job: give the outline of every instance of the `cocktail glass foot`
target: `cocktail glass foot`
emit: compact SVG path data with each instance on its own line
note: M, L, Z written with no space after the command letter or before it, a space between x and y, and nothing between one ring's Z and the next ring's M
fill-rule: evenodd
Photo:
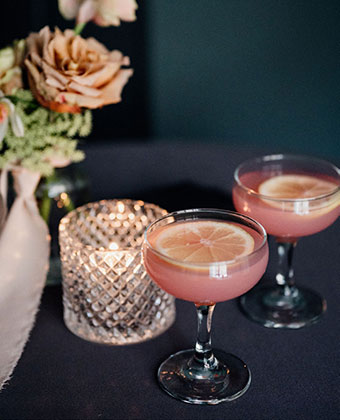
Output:
M249 387L251 380L251 374L246 364L237 357L219 350L214 350L211 360L207 362L208 366L202 368L202 362L195 359L195 350L183 350L171 356L161 364L158 373L158 379L161 386L166 392L175 398L184 402L192 404L205 404L214 405L226 401L232 401L243 395Z
M241 307L244 313L251 319L269 328L298 329L317 322L321 315L326 311L327 305L325 300L317 293L311 290L302 288L285 289L282 287L274 286L272 287L259 287L254 289L240 298Z

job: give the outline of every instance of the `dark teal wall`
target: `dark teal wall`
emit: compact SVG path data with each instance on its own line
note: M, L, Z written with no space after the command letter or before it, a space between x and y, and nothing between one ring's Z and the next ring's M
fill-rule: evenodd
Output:
M179 137L190 140L207 139L234 143L266 145L270 144L279 150L289 150L326 156L340 155L340 0L147 0L148 40L150 71L149 77L152 133L157 138Z

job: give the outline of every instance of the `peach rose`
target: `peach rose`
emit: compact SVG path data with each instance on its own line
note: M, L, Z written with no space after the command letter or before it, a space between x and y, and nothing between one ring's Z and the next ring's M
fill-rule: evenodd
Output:
M28 72L28 77L31 90L40 104L57 112L80 112L82 108L94 109L109 104L121 102L121 91L133 73L133 69L124 69L120 67L130 65L129 58L125 56L118 50L110 51L103 45L93 38L85 39L77 35L71 30L61 32L57 27L54 33L46 26L38 33L31 33L27 39L28 56L25 61Z
M89 21L93 21L100 26L119 26L121 20L129 22L134 21L136 17L135 11L137 10L138 6L135 0L59 0L59 9L61 14L67 19L72 19L76 18L77 23L85 23Z

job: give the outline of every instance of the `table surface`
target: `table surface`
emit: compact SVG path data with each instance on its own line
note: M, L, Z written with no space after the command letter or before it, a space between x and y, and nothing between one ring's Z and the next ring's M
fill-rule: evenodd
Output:
M212 338L213 346L235 354L247 363L252 373L252 382L248 391L235 401L214 406L196 406L185 404L170 397L157 386L156 373L159 364L172 353L193 346L196 332L196 313L192 303L177 301L177 319L168 331L155 339L137 345L123 346L105 346L84 341L71 333L63 323L62 295L60 286L46 287L42 298L41 307L28 343L9 383L0 394L0 419L196 419L336 419L340 416L339 343L339 321L340 225L339 221L323 232L303 239L296 249L295 268L297 283L315 289L327 299L328 310L317 324L300 330L277 330L267 329L248 320L240 311L236 300L217 304L214 315ZM276 151L208 145L185 144L165 142L138 144L104 144L87 148L87 159L82 165L92 182L93 200L108 198L136 198L156 203L170 210L199 207L233 208L230 195L233 171L238 164L247 158ZM268 269L262 281L272 281L275 269L274 243L270 240L271 255Z

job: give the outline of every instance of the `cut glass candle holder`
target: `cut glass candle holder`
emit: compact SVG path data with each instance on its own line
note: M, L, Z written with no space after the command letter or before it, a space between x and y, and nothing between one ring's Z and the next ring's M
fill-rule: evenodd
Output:
M59 228L60 255L62 264L64 319L66 325L71 332L86 340L113 345L121 345L141 342L155 337L167 330L175 320L175 299L156 286L148 276L143 266L140 248L142 244L144 231L151 222L166 214L165 210L153 204L130 200L104 200L79 207L71 212L61 220Z

